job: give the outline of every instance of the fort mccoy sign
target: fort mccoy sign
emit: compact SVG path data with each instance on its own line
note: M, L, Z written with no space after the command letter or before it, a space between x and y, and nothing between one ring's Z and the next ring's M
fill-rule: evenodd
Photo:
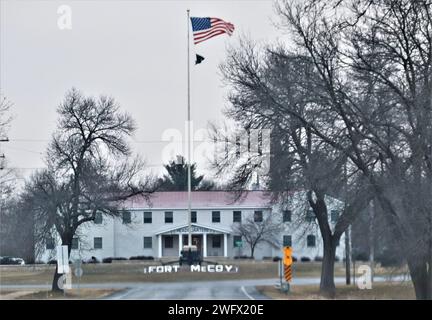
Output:
M212 273L237 273L239 269L239 266L229 265L217 265L212 264L204 266L196 265L192 265L187 269L182 266L182 270L186 270L191 272ZM164 266L152 266L144 267L144 274L159 273L177 273L181 267L178 265L166 265Z

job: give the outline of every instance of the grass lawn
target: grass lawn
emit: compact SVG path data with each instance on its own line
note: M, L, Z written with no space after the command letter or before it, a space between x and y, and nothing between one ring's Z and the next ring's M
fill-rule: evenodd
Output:
M82 265L83 271L83 275L81 279L81 283L122 282L162 282L185 281L216 280L278 278L278 263L270 261L247 261L231 260L223 263L226 264L232 264L239 267L238 273L206 273L196 272L192 273L187 270L181 270L177 273L149 274L144 274L143 268L150 265L160 265L157 261L151 263L147 262L135 262L133 263L123 262L108 264L88 264ZM55 265L38 265L34 266L29 265L25 266L0 266L0 285L15 284L42 284L46 285L51 283L55 268ZM295 263L293 269L293 277L316 277L320 276L321 263L313 262L307 263ZM392 273L401 273L401 270L383 269L376 268L376 275L386 275ZM335 276L345 276L345 269L343 263L337 263L335 267ZM77 283L78 279L73 275L72 282Z
M339 300L386 300L415 299L414 289L411 282L375 282L371 290L361 290L353 285L348 286L344 285L337 285L336 295L334 299ZM320 294L318 285L305 285L303 286L291 286L291 293L282 293L279 289L272 286L258 286L257 290L263 294L273 299L294 300L312 300L331 299Z

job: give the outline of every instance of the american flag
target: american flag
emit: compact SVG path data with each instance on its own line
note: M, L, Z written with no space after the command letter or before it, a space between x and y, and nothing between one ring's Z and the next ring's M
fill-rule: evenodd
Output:
M213 37L221 34L226 33L231 36L234 30L234 25L221 19L217 18L203 18L191 17L192 27L194 39L194 43L197 44L201 42L209 39Z

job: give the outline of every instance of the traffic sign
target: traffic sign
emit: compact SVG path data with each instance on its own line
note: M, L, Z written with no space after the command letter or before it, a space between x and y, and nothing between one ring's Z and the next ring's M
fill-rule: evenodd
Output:
M61 245L57 246L57 272L60 274L65 274L69 273L69 265L68 250L68 246L66 245Z
M285 246L283 250L284 255L283 260L283 262L285 266L289 266L292 265L293 262L292 257L292 253L293 251L291 247L289 246Z
M284 267L284 277L286 282L291 282L292 278L292 272L291 265L287 266L286 264Z
M235 247L242 247L243 246L243 242L241 241L235 241Z

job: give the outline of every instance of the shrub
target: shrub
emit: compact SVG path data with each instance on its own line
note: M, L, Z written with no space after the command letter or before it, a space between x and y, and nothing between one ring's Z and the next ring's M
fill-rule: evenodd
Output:
M282 258L278 256L274 256L276 257L273 257L273 261L276 262L282 260Z
M301 262L309 262L312 260L308 257L301 257Z
M128 259L131 260L154 260L154 257L152 256L132 256Z
M297 257L293 256L292 257L293 262L297 262L298 261Z
M323 261L323 257L319 256L316 256L314 259L315 262L322 262Z
M127 258L123 257L105 257L107 258L103 258L102 261L104 263L112 263L112 261L127 260Z
M108 258L104 258L102 259L102 263L112 263L113 258L111 257L106 257Z
M245 255L241 255L243 256L235 256L234 259L253 259L255 258Z
M85 262L89 264L96 263L100 263L100 262L96 257L93 256L88 260Z
M335 262L339 262L340 260L341 259L337 256L335 256Z
M51 260L49 260L47 264L51 265L52 264L57 264L57 260L53 259Z

